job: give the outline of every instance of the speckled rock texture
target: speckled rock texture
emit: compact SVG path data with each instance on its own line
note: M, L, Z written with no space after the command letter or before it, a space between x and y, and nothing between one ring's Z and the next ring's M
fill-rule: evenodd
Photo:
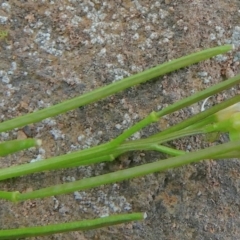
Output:
M141 119L153 110L159 110L181 99L239 73L240 19L240 0L208 0L135 0L117 1L53 0L45 1L1 0L0 5L0 122L58 103L159 64L184 55L210 47L231 43L235 44L236 48L234 52L201 63L127 90L96 103L26 127L0 134L0 141L28 137L37 137L43 140L42 147L1 158L0 164L1 168L46 158L103 143L119 135L122 131ZM88 191L22 202L15 204L0 199L0 228L4 229L64 222L93 218L119 213L146 211L148 216L146 220L87 232L74 232L30 239L102 239L106 240L139 239L158 240L191 239L199 240L208 239L225 240L240 239L240 160L227 160L217 161L210 160L176 169L93 189ZM92 166L34 174L1 182L0 189L8 191L18 190L22 192L109 172L154 161L165 157L156 152L135 152L124 155L109 165L105 163ZM199 112L202 102L164 118L134 136L138 138L152 134ZM195 136L170 143L177 148L191 151L209 146L202 136ZM240 92L237 86L209 99L207 107L220 102ZM226 141L227 136L222 136L219 142Z

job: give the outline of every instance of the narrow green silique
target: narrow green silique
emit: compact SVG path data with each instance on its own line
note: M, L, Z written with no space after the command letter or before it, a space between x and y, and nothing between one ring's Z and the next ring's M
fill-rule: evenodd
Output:
M143 220L144 218L144 213L133 213L131 214L120 214L118 215L88 220L78 221L66 223L48 225L44 226L33 227L23 228L4 230L0 230L0 240L4 240L24 238L28 237L43 236L49 235L57 233L62 233L72 231L84 231L99 228L111 226L118 224L125 223L132 221L136 221Z
M0 124L0 132L2 132L27 125L28 124L38 122L44 119L55 116L76 108L82 106L92 103L125 89L144 82L174 71L181 68L191 65L210 58L217 55L225 53L232 50L232 45L224 45L216 48L212 48L188 55L157 66L153 68L147 70L106 86L102 87L80 96L63 102L39 111L21 116L11 120L6 121Z

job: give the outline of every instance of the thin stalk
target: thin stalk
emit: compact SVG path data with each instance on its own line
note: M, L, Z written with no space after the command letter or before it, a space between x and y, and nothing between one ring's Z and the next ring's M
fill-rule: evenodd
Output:
M14 229L4 230L0 230L0 239L16 239L29 237L44 236L53 234L66 232L73 231L84 231L99 228L125 223L132 221L136 221L143 220L145 214L143 213L133 213L131 214L121 214L107 217L88 220L78 221L66 223L47 225L46 226L30 227Z
M181 150L174 149L169 147L157 144L153 144L152 143L151 148L147 149L150 150L157 151L163 153L173 156L178 156L186 154L186 152Z
M44 119L58 115L81 106L83 106L94 102L133 86L147 81L171 72L176 70L190 65L210 58L219 54L225 53L233 48L231 45L224 45L216 48L212 48L188 55L157 66L119 81L106 86L102 87L80 96L63 102L47 108L15 118L11 120L8 120L0 124L0 132L2 132L27 125L28 124L38 122Z
M211 147L195 152L187 153L184 155L171 158L164 160L160 160L156 162L143 165L119 171L81 180L69 183L66 183L49 187L34 191L21 194L17 192L12 192L12 197L11 201L23 201L29 199L43 198L46 197L53 196L70 193L76 191L84 190L96 187L103 185L117 182L133 178L142 176L156 172L162 171L178 167L195 162L214 157L215 156L220 156L228 152L232 152L239 149L240 141L235 141Z
M149 137L150 138L136 140L132 141L127 141L125 142L117 148L116 147L115 152L121 151L120 152L122 153L130 151L141 150L153 150L155 144L160 144L173 140L188 136L199 134L203 134L207 133L205 129L201 129L187 130L183 129L183 130L176 132L171 133L161 136L163 135L159 135L153 138Z

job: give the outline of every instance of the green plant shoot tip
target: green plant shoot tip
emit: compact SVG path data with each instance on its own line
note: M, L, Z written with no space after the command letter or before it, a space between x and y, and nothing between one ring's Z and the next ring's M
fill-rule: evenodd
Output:
M18 152L18 151L26 149L37 146L39 146L43 143L42 142L40 139L36 139L28 138L29 139L18 140L14 140L8 141L1 143L0 144L0 156L2 157L12 153Z

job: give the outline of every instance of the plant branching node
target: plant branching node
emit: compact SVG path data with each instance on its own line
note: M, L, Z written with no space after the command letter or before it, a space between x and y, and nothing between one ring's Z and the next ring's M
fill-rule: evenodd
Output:
M156 112L154 111L150 113L150 116L152 120L152 122L158 122L159 121L159 117L158 117Z
M14 202L18 202L18 197L20 194L20 192L18 191L16 191L12 193L12 201Z

